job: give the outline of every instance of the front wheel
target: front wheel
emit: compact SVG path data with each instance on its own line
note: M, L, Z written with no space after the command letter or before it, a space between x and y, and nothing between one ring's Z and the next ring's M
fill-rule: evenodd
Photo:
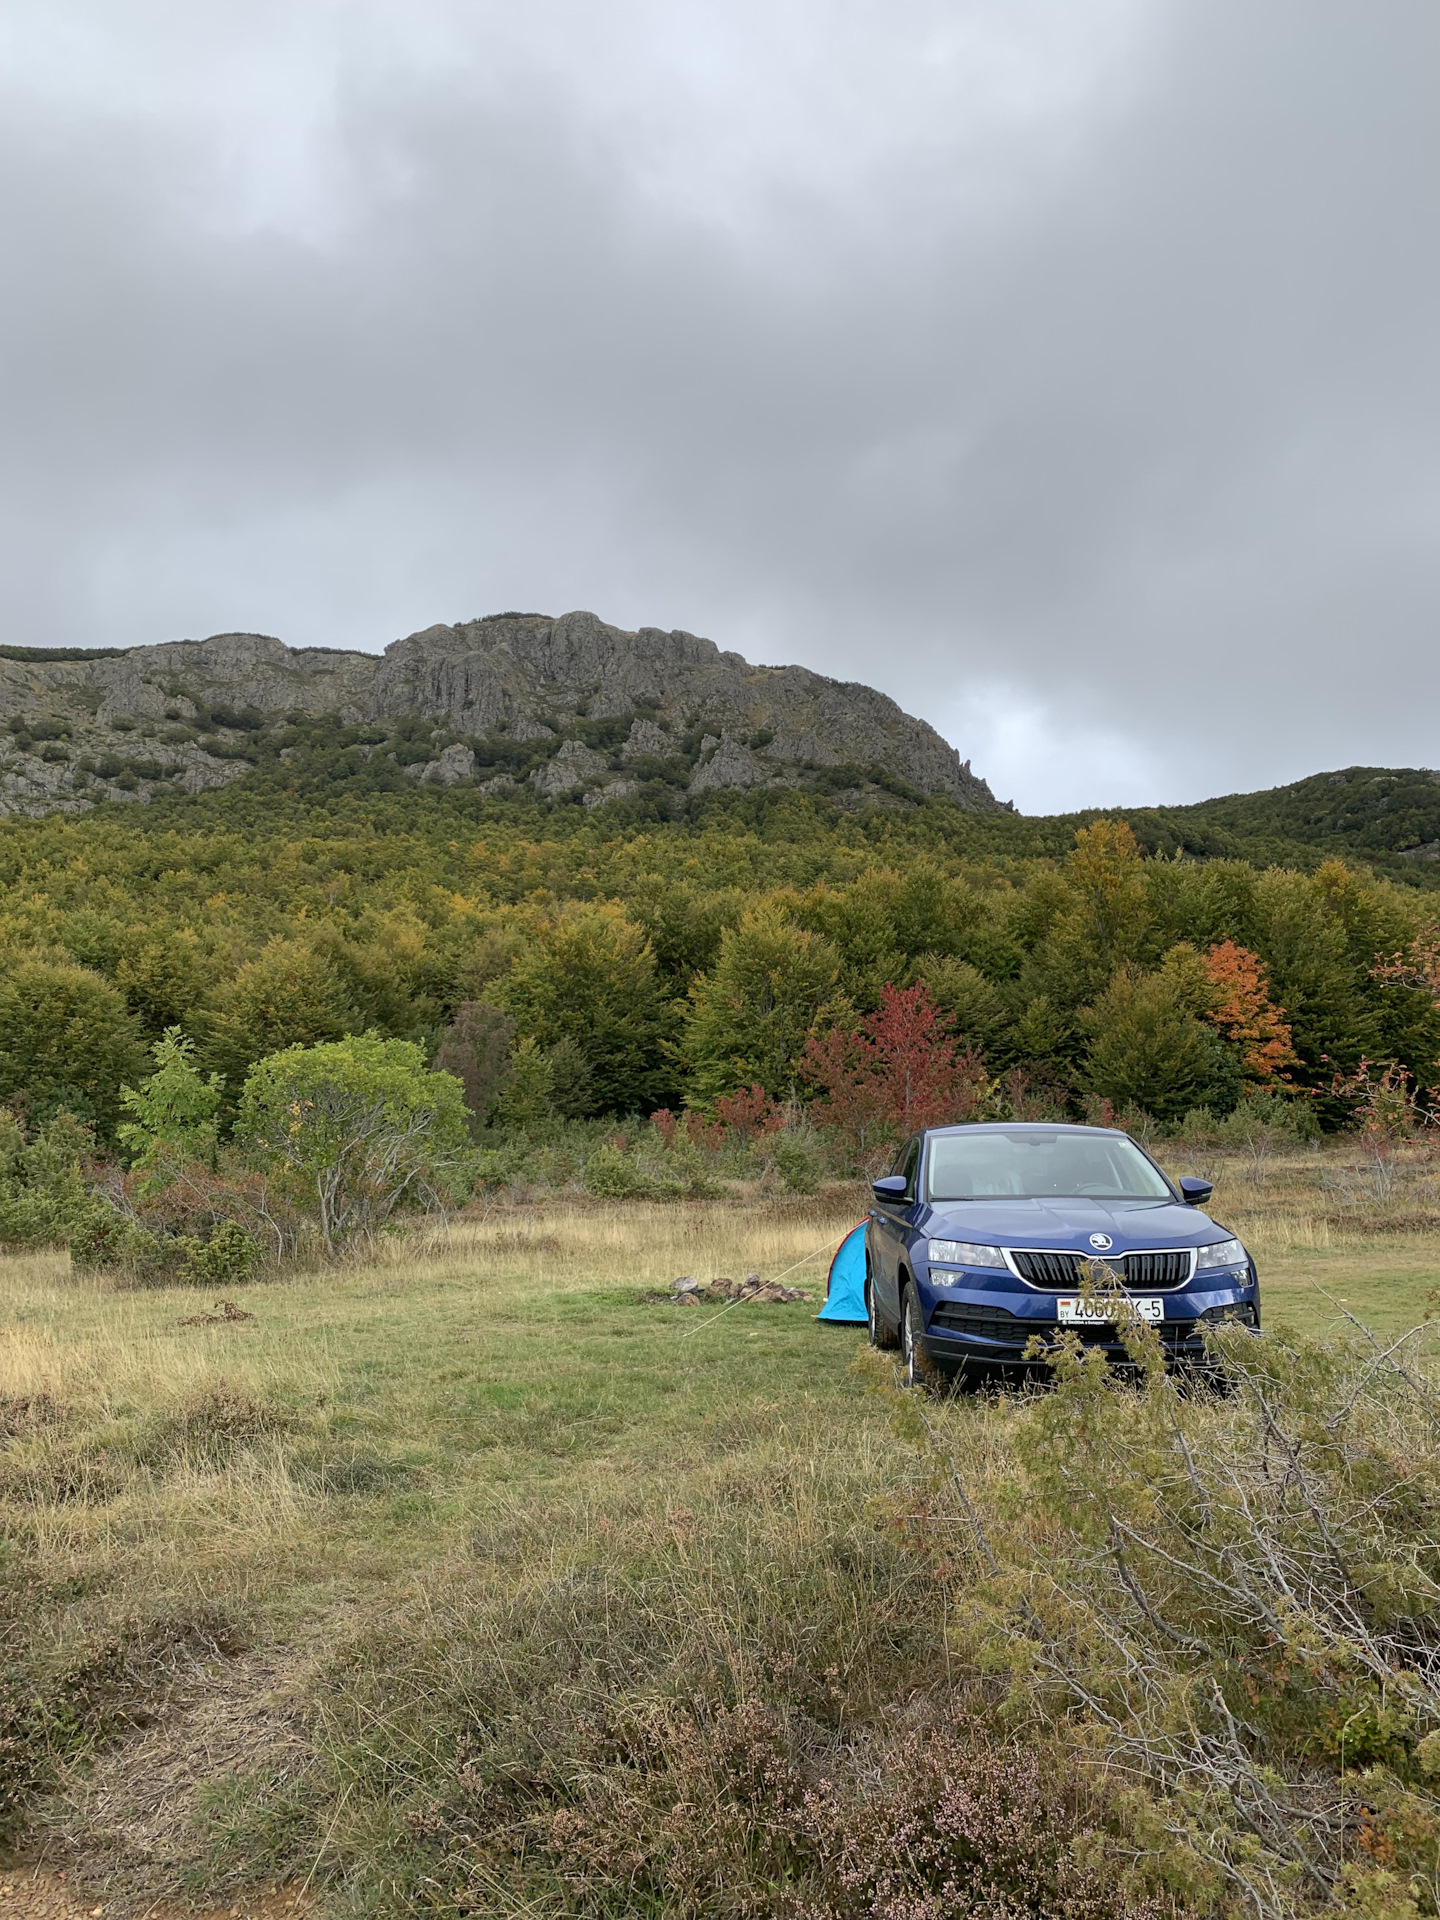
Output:
M878 1350L894 1350L899 1343L896 1335L882 1319L878 1310L873 1283L867 1274L864 1288L869 1344Z
M923 1344L923 1315L916 1288L912 1283L904 1289L901 1306L901 1358L905 1386L937 1391L944 1383L943 1377L925 1352Z

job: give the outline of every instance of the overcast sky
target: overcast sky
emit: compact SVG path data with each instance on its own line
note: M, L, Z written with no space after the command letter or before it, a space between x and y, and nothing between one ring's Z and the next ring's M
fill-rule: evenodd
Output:
M5 0L1 0L3 639L23 644L129 644L240 629L371 651L420 626L512 608L690 629L747 654L871 682L934 723L1021 809L1194 799L1349 764L1440 764L1440 3L1427 0Z

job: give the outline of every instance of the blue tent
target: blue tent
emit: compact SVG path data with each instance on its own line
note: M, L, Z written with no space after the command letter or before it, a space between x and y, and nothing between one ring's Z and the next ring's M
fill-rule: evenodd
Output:
M863 1221L846 1236L833 1257L827 1279L827 1296L825 1305L817 1316L818 1320L850 1324L863 1323L867 1320L864 1289L866 1273L865 1226Z

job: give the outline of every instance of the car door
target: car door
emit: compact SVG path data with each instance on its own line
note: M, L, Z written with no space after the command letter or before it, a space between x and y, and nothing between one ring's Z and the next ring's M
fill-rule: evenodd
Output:
M872 1214L876 1259L872 1272L872 1283L881 1312L890 1325L899 1324L899 1275L916 1194L921 1141L917 1135L904 1144L891 1171L906 1178L906 1193L892 1201L876 1202Z

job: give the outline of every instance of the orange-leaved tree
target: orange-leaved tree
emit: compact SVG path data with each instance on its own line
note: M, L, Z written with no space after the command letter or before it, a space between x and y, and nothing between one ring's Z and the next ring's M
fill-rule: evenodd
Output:
M1211 947L1204 959L1204 968L1214 990L1214 1001L1204 1016L1229 1040L1238 1047L1245 1076L1263 1086L1272 1087L1286 1082L1285 1068L1298 1062L1283 1010L1271 1000L1267 970L1258 955L1228 940Z

